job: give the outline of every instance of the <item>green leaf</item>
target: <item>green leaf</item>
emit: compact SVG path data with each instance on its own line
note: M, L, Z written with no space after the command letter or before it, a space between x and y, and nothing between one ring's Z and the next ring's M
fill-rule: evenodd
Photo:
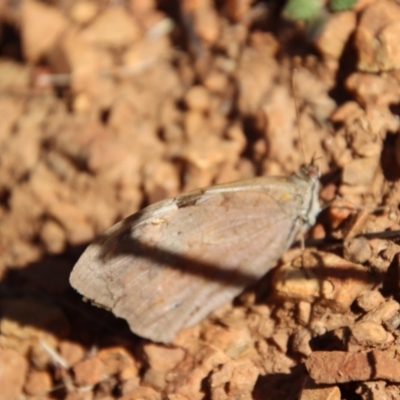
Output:
M293 20L307 20L311 19L316 16L322 11L323 5L321 0L288 0L284 8L283 13L284 17Z
M331 0L329 4L329 9L334 12L337 12L347 10L351 8L356 2L357 4L357 0Z

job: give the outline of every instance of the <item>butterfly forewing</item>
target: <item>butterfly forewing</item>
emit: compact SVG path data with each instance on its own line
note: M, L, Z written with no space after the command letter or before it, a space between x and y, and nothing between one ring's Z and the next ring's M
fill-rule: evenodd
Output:
M298 211L303 205L304 197L299 191L299 187L284 179L262 178L235 184L233 190L227 185L216 186L155 204L114 226L88 248L76 265L71 276L71 283L77 290L97 304L112 310L114 314L127 320L132 331L143 337L162 342L171 342L179 330L197 323L209 313L236 296L248 285L254 283L273 266L297 234L303 223Z

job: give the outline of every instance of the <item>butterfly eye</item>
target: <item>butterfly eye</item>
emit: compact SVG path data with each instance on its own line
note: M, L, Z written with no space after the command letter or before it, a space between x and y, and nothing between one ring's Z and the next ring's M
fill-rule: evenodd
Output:
M320 177L320 172L317 166L314 165L313 162L310 164L303 164L300 169L301 173L307 178L309 178L314 181L319 179Z
M317 167L313 165L309 165L307 169L307 174L310 178L314 180L318 180L320 176L320 172L318 168Z

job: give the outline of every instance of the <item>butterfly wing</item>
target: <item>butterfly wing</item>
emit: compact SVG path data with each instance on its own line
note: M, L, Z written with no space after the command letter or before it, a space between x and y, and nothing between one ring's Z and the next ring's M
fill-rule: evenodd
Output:
M254 283L272 267L291 243L301 226L296 209L299 200L289 184L273 185L273 193L269 190L252 190L248 188L234 191L216 189L195 193L192 197L185 195L153 205L117 224L95 242L89 246L76 265L71 275L71 284L82 294L97 304L111 310L117 316L126 319L132 331L143 337L160 342L171 342L179 330L197 323L215 309L231 300L250 284Z

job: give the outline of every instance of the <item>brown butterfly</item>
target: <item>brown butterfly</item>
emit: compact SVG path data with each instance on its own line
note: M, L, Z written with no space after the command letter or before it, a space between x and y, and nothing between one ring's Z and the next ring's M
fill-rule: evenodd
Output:
M80 293L97 305L111 310L116 316L126 319L132 331L138 335L159 342L171 342L179 330L196 324L218 307L230 301L248 286L254 283L271 269L300 232L313 225L320 210L318 199L320 172L313 162L303 167L297 172L286 178L276 177L263 177L208 187L156 203L114 225L88 247L76 264L70 276L71 285Z

